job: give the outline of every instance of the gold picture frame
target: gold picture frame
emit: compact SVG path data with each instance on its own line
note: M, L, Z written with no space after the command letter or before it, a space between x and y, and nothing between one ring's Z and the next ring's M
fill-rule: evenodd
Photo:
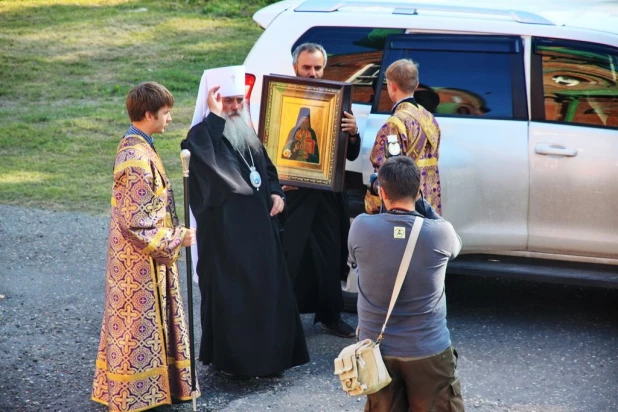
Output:
M258 134L279 174L279 180L282 185L286 185L333 191L342 191L344 182L347 134L341 130L341 122L344 109L350 111L351 86L349 83L276 75L264 75L263 80L259 127Z

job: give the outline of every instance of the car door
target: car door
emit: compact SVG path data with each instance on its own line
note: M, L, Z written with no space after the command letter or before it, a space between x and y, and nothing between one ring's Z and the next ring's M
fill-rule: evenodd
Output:
M455 34L409 34L388 36L372 109L365 128L363 148L370 147L378 131L390 113L392 104L385 90L384 73L387 67L397 59L408 58L419 64L420 85L415 95L418 102L434 113L441 128L439 167L441 177L443 216L451 222L462 238L465 252L525 250L527 238L528 188L528 120L522 39L518 36L469 35Z
M615 181L618 171L618 49L600 44L534 37L531 64L532 88L532 120L530 128L530 182L529 251L574 256L582 256L617 259L618 255L618 186Z

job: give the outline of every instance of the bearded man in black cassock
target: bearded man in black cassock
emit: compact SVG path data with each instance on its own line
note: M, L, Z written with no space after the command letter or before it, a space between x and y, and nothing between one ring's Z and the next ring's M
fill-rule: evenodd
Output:
M284 208L283 192L279 184L277 172L251 125L242 95L221 97L218 86L209 89L206 101L210 112L203 120L191 128L181 147L190 150L190 206L197 223L197 237L198 251L197 271L201 296L201 314L202 336L199 359L225 376L247 377L279 375L286 369L309 362L309 357L292 285L288 275L280 237L282 228L278 215Z

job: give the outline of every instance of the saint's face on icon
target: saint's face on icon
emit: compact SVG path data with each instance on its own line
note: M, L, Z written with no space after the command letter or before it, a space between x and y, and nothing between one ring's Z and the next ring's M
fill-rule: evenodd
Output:
M301 123L300 128L305 130L310 128L310 126L309 117L307 116L308 117L304 117L301 119Z

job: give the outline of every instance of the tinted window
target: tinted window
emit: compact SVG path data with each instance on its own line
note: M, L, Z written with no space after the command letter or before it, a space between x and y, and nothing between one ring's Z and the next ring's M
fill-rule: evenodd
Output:
M581 42L547 39L535 39L535 54L541 57L543 97L545 120L550 121L613 127L618 127L618 50L610 47Z
M371 104L373 100L373 90L378 78L386 37L391 34L403 34L405 29L394 29L341 27L313 27L300 37L294 45L292 51L299 45L306 42L321 44L326 50L328 57L327 65L324 71L323 79L350 82L352 85L352 102Z
M411 59L419 64L419 76L420 84L415 96L418 102L430 111L440 115L452 115L479 116L491 118L527 119L527 112L521 39L516 37L490 36L432 35L420 35L411 34L403 36L389 36L385 59L382 66L384 71L392 62L402 58ZM385 81L382 75L380 79L382 85L378 100L373 110L384 114L391 111L392 103L386 91Z

